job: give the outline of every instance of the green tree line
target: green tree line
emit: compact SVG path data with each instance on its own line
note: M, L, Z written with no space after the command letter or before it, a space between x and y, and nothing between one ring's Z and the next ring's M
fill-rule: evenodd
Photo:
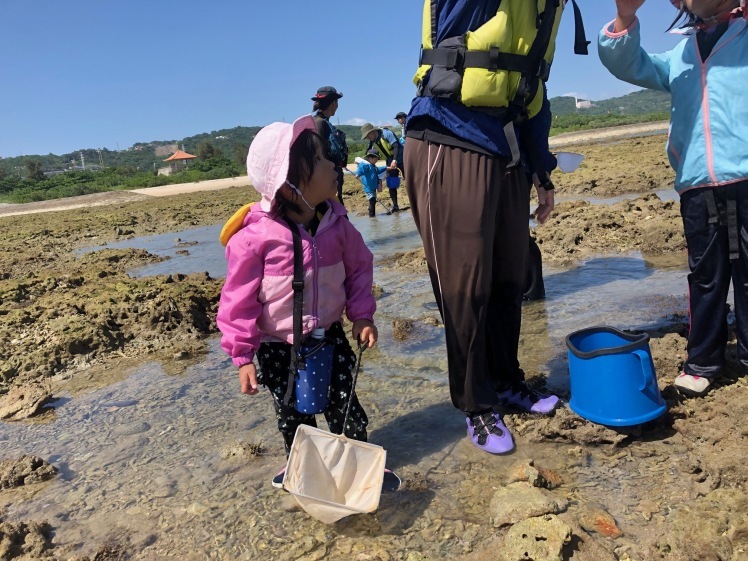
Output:
M0 159L0 202L29 202L122 189L131 189L244 175L248 147L261 127L245 127L241 126L196 135L179 140L156 141L136 144L126 150L86 149L62 155L34 155ZM553 116L551 135L580 130L669 119L669 94L644 89L621 97L595 102L591 108L577 109L574 97L558 97L550 99ZM155 174L158 168L166 166L165 155L156 156L156 149L165 146L178 146L198 157L186 169L168 176ZM360 140L360 126L334 124L346 134L349 151L349 162L364 154L369 143ZM81 169L81 157L85 160L87 169ZM400 127L396 126L392 129L399 135Z
M125 190L238 176L245 174L246 148L236 147L232 159L226 158L223 153L209 143L201 143L197 148L198 158L189 163L187 168L170 175L158 175L153 171L147 171L124 165L106 167L96 170L75 170L52 175L45 175L40 161L35 159L26 159L24 165L26 173L22 177L14 173L8 173L0 167L0 201L14 203L23 203L75 196L117 190Z

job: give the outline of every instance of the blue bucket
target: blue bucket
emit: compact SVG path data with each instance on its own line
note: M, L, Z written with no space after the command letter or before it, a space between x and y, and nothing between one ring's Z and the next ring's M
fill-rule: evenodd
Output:
M400 188L401 180L399 176L389 176L387 177L386 178L386 184L388 189Z
M592 327L572 333L566 337L571 389L570 407L578 415L593 422L610 426L630 426L653 420L666 412L666 405L659 392L653 363L646 333L636 334L625 333L611 327Z

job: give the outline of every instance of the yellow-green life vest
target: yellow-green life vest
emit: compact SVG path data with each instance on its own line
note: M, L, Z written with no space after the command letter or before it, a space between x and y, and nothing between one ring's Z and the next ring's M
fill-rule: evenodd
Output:
M466 106L478 108L495 108L508 107L515 98L523 72L505 69L516 67L512 62L522 61L529 52L538 33L539 14L543 14L546 8L546 0L502 0L496 14L478 29L466 33L463 38L464 43L465 63L461 69L462 77L458 100ZM556 8L549 39L543 56L545 71L538 79L539 84L535 90L527 92L525 99L521 100L530 118L534 116L541 110L544 94L544 85L555 50L555 41L565 2L560 0ZM424 0L422 35L422 62L414 77L414 83L422 90L422 82L433 65L426 63L428 50L434 53L443 49L434 50L435 26L432 17L436 10L436 0ZM472 67L470 60L491 61L487 64L479 63ZM548 11L552 15L552 6Z
M394 154L394 150L390 142L385 139L381 131L378 131L378 138L371 142L378 148L382 156L386 159L391 158Z

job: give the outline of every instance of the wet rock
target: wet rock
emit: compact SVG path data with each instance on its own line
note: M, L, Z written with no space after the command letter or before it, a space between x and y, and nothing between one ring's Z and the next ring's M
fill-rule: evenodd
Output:
M176 493L176 482L171 482L173 483L167 484L159 485L153 493L153 497L160 498L166 498L174 496Z
M502 558L506 561L559 561L563 560L562 550L564 546L571 538L571 528L554 515L550 514L540 517L535 517L523 520L510 528L505 537Z
M532 460L515 463L509 470L508 479L509 483L524 481L535 487L540 487L548 489L552 489L559 486L562 482L560 475L554 471L549 469L536 466Z
M435 327L442 325L440 320L437 318L433 316L427 316L422 319L423 323Z
M17 294L20 286L26 300L33 298L33 304L8 308L6 301L0 301L0 314L4 314L0 329L0 375L6 383L19 384L25 380L40 380L85 362L89 363L126 349L131 355L154 353L177 346L174 352L187 351L191 357L205 349L204 337L215 331L215 316L221 283L202 274L132 278L126 274L127 265L134 266L140 259L142 250L121 250L115 255L111 249L109 255L95 257L88 255L74 266L83 269L82 275L65 275L76 282L50 276L29 280L11 281L11 292Z
M129 436L143 433L151 429L150 424L144 421L136 421L129 423L125 423L115 426L114 431L113 429L114 434L121 436Z
M41 409L52 397L51 391L48 385L30 383L22 386L12 387L8 393L0 397L0 419L7 420L21 420L32 416L38 413Z
M404 341L413 330L413 322L411 319L403 318L396 318L392 320L393 330L393 335L396 340L400 341Z
M718 489L695 502L677 507L670 515L667 529L658 541L658 550L669 552L671 558L687 561L715 561L739 559L745 558L746 541L740 541L740 533L736 544L730 541L730 529L742 527L748 523L748 499L743 491L731 489Z
M54 477L56 473L56 469L46 461L38 457L30 455L25 455L19 458L5 460L0 462L0 489L7 489L45 481Z
M615 430L586 420L578 416L567 407L560 407L552 417L530 416L511 413L504 415L504 419L511 431L534 442L546 442L550 440L562 441L595 446L604 445L619 446L631 439L631 431L635 431L637 427L629 428L625 427Z
M413 251L396 253L378 261L377 265L386 270L390 270L394 269L412 272L427 272L428 268L425 256L424 250L421 248Z
M568 504L566 500L555 496L547 491L532 487L525 483L514 483L495 491L490 503L490 513L494 526L498 527L509 524L514 524L526 518L542 516L548 514L556 514L565 510Z
M566 543L563 550L564 558L575 561L618 561L631 558L626 555L617 555L613 552L614 544L619 551L625 549L620 546L623 540L618 540L614 543L596 535L591 535L584 531L578 522L574 514L568 511L559 515L559 519L570 527L572 533L570 541Z
M655 253L682 251L686 246L679 214L679 206L672 201L661 201L654 193L634 200L628 200L605 206L595 205L585 201L564 202L557 206L545 226L534 231L536 242L542 249L544 263L567 264L594 254L639 250Z
M221 460L242 460L254 458L264 455L266 453L266 449L259 443L240 442L224 447L220 453Z
M640 501L636 507L636 511L638 511L646 521L651 520L652 516L662 510L662 506L656 502L644 499Z
M424 475L419 472L416 472L404 478L400 490L405 491L413 491L417 492L428 491L430 488L430 484L428 479Z
M204 504L196 501L189 505L186 510L188 514L193 514L200 515L210 511L211 507Z
M98 547L93 554L80 557L72 557L67 559L67 561L124 561L129 558L124 547L118 544L111 543L113 544L105 544Z
M588 505L583 507L578 517L580 524L585 531L590 532L594 532L612 538L617 538L623 535L614 518L600 505Z
M10 522L0 519L0 560L9 560L13 559L34 560L52 558L52 542L53 532L51 526L45 522Z

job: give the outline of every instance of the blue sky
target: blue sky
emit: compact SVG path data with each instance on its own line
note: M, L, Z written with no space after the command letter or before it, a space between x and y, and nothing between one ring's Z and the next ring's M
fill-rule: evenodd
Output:
M320 85L333 85L345 94L335 119L347 124L392 122L397 111L407 111L414 93L412 79L419 53L422 0L379 0L371 4L353 0L328 0L322 3L293 0L260 1L256 0L133 0L113 2L90 0L0 0L0 157L69 152L82 148L124 149L139 141L169 140L235 126L264 125L277 120L290 120L312 109L310 98ZM591 44L589 57L573 55L573 13L568 8L562 21L549 88L550 96L571 95L596 100L622 95L636 89L609 76L596 55L596 32L615 15L615 0L578 0ZM670 49L679 39L664 32L676 13L667 0L648 0L640 11L645 47L654 52Z

